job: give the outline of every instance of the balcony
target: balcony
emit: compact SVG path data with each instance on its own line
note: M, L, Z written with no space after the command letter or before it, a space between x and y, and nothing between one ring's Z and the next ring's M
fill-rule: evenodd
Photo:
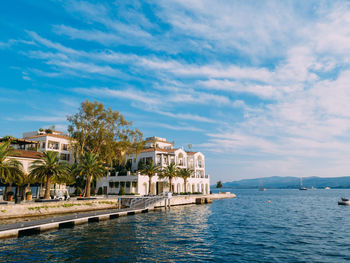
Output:
M59 150L59 144L60 143L56 142L49 141L48 143L48 147L46 147L50 150Z

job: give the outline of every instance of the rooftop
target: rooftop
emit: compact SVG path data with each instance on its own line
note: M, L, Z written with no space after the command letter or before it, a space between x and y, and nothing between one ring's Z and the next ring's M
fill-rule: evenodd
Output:
M62 132L62 135L56 134L43 134L26 137L23 138L25 139L36 138L49 136L52 137L66 139L70 139L70 137L65 135Z
M33 151L19 150L14 150L9 153L10 158L11 157L18 157L27 158L36 159L40 159L43 155L42 153Z

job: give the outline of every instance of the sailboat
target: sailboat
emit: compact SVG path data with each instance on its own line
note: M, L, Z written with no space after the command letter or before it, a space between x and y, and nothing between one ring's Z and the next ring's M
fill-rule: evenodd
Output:
M307 188L303 186L302 181L302 177L300 177L300 185L299 190L307 190Z
M263 187L262 180L260 180L259 183L259 191L266 191L266 188Z

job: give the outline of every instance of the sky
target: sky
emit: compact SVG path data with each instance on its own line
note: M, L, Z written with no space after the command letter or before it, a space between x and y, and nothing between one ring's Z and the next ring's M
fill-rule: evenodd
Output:
M53 125L64 132L67 127L66 117L77 112L80 103L86 99L103 102L106 106L119 111L148 137L153 136L164 137L185 149L192 143L192 150L204 152L206 159L206 173L210 174L212 183L220 180L225 181L272 176L318 176L325 177L350 176L350 3L346 1L245 1L179 0L139 1L16 0L3 2L0 9L0 136L11 135L21 138L23 132Z

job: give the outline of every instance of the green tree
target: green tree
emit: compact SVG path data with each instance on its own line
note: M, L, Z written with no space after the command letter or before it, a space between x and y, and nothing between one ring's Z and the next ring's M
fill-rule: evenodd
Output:
M30 171L31 175L39 181L45 182L45 190L44 199L50 199L50 191L51 183L55 182L55 180L59 180L59 178L67 174L67 165L65 162L61 162L59 158L58 153L53 151L48 151L43 153L43 155L40 160L37 160L32 163L30 167Z
M91 191L91 185L92 179L97 179L104 176L106 174L106 170L103 165L103 164L99 159L97 155L92 153L86 152L82 157L79 162L77 166L77 172L81 177L85 177L86 179L85 192L85 197L90 197Z
M140 172L146 174L149 178L149 194L151 194L151 188L152 178L155 174L160 172L160 167L158 165L154 165L152 161L146 164Z
M64 184L68 186L76 186L78 177L79 176L77 172L77 163L72 163L74 164L66 164L66 173L63 174L56 179L55 182L59 184Z
M24 200L26 191L27 192L30 192L30 185L35 183L36 182L36 178L32 175L34 174L28 173L23 172L13 178L13 183L15 183L17 187L16 190L16 197L17 195L21 196L21 199Z
M174 188L173 190L172 180L178 176L178 169L174 162L172 163L167 166L168 167L163 168L163 169L159 175L159 176L163 178L169 178L170 192L173 192Z
M112 168L113 163L123 163L125 153L131 151L139 151L144 142L142 140L142 134L139 130L131 128L132 123L125 120L122 114L117 111L114 111L110 108L106 109L104 105L96 101L92 102L87 100L82 102L78 113L67 117L69 123L68 130L72 139L72 148L78 156L82 156L87 152L94 154L99 156L100 160Z
M223 186L221 181L218 181L216 187L217 188L222 188Z
M140 159L138 163L137 171L138 170L139 171L143 170L146 164L145 163L143 160L144 159Z
M191 177L193 175L194 171L192 169L186 168L181 168L180 170L179 168L178 175L179 177L183 178L185 187L185 192L187 192L187 179Z
M0 143L0 181L3 183L8 184L10 185L6 187L5 194L10 191L12 190L12 185L13 183L24 175L23 168L22 164L18 161L17 160L8 158L12 150L10 147L10 141L6 141L8 142L4 142Z

